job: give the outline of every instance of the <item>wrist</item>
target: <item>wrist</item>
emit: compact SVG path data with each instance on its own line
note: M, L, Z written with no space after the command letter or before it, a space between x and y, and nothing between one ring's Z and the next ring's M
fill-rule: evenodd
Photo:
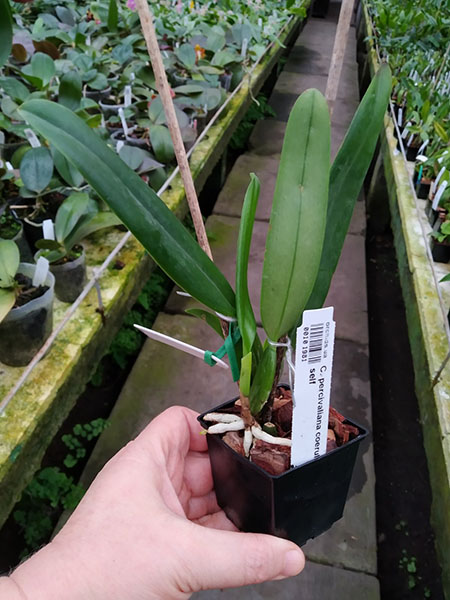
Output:
M16 589L17 600L76 600L82 598L91 599L90 593L80 594L79 582L74 582L74 573L75 565L66 559L63 554L59 552L59 548L52 542L31 557L18 567L8 578L12 589ZM14 595L11 600L16 600Z
M11 577L6 576L2 576L0 579L0 598L4 598L10 600L26 600L26 596L24 596L22 592L15 582Z

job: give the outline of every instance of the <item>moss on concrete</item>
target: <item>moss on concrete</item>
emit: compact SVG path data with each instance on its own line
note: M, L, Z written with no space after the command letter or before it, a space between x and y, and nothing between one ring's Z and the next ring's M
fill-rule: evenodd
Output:
M397 150L392 119L386 114L384 128L381 135L381 150L388 193L392 228L407 319L409 337L415 372L415 388L419 403L424 439L433 497L431 515L442 572L442 579L445 597L450 600L450 489L450 363L442 371L437 384L433 388L433 382L449 351L448 339L445 333L445 321L447 317L442 311L436 287L440 285L446 307L450 305L450 282L440 284L435 281L450 272L449 265L435 265L437 277L433 276L433 268L428 257L426 247L429 242L423 235L423 230L429 234L431 230L424 213L425 201L417 204L411 188L409 176L414 165L406 164L402 156ZM367 11L364 5L368 53L367 64L372 76L378 68L378 58L370 39L371 32L368 26Z

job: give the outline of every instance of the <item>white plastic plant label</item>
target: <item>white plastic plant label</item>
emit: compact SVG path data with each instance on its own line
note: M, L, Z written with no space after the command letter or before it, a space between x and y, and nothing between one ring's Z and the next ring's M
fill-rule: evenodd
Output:
M439 182L446 169L445 166L441 168L435 180L432 185L431 190L432 193L436 193L435 192L439 184Z
M432 206L433 211L437 211L439 204L441 198L448 184L448 180L444 180L439 187L433 199Z
M44 239L51 240L55 240L54 224L52 220L51 219L47 219L42 222L43 235Z
M33 286L38 287L44 284L46 280L49 269L49 261L44 257L42 256L37 259L36 266L32 282Z
M398 113L398 127L400 128L402 126L403 120L403 109L401 108L399 108Z
M132 99L132 92L131 85L126 85L124 91L124 106L127 107L131 105Z
M295 467L314 459L318 458L326 452L331 384L335 330L335 323L333 319L334 307L329 307L315 310L308 310L304 312L302 325L297 329L296 348L295 381L293 400L292 444L291 453L291 464Z
M246 38L244 38L242 44L241 51L241 55L242 57L246 57L248 45L249 40Z
M36 148L41 146L40 142L36 135L31 129L27 128L23 130L25 134L29 143L32 148Z

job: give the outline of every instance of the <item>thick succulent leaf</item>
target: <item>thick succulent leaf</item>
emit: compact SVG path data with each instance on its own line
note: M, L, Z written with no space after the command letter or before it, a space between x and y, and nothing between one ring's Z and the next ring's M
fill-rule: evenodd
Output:
M56 239L59 243L64 244L66 238L70 236L80 219L85 213L88 207L89 201L89 194L80 192L78 193L74 193L64 200L64 201L58 209L55 221L55 235Z
M318 275L307 305L308 309L320 308L325 301L334 272L337 266L357 198L361 189L374 152L385 114L391 91L391 73L388 66L384 65L378 71L366 92L355 114L341 146L331 168L326 229L322 254Z
M235 316L235 300L233 290L223 275L160 198L79 118L66 108L44 100L33 100L24 104L20 110L24 118L59 150L82 174L86 180L115 212L121 220L144 246L152 257L175 282L195 298L213 310L229 316Z
M100 212L87 218L77 225L70 235L65 239L65 245L68 250L82 241L82 240L96 231L106 228L122 224L120 220L116 214L112 212L108 212Z
M275 341L291 330L306 305L316 278L321 256L326 220L328 193L330 154L330 121L328 107L324 97L318 90L311 89L303 93L293 107L287 125L275 190L269 232L267 238L261 292L261 315L263 326L269 338Z
M15 295L14 290L0 289L0 324L10 311L14 305L15 301Z
M76 168L55 148L51 147L50 149L53 159L55 167L59 174L66 183L71 187L75 188L79 188L83 184L84 178Z
M109 3L107 23L108 29L112 32L117 31L118 21L118 9L116 0L110 0Z
M221 325L220 319L214 314L202 309L191 308L185 310L186 313L194 316L203 320L223 338L224 336Z
M39 193L43 191L50 182L53 172L53 160L48 149L42 146L35 148L31 148L23 157L20 164L20 176L25 187L34 192Z
M20 256L18 248L15 242L11 240L0 240L0 288L8 288L13 285L15 276L20 262Z
M64 74L61 78L58 97L58 102L70 109L74 111L78 109L79 107L82 96L82 83L81 78L78 72L74 70L71 70Z
M247 276L249 256L255 215L260 189L260 183L256 175L252 173L251 180L246 193L242 210L237 248L236 267L236 308L238 323L242 338L243 346L243 354L246 355L251 351L256 334L256 322L250 300L248 289L248 280Z
M276 348L270 344L266 343L263 353L263 355L257 367L251 386L249 399L250 401L250 408L253 415L257 415L261 410L268 399L271 391L275 375L276 365Z
M174 158L175 154L171 136L168 128L163 125L151 125L149 132L151 145L154 153L158 161L165 163L169 162Z
M2 67L6 62L11 52L13 35L11 10L9 0L0 0L0 16L1 14L0 23L0 67Z

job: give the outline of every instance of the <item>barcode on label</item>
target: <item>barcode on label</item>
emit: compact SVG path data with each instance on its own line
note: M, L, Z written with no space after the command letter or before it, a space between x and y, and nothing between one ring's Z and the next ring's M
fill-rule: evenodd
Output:
M322 358L324 335L324 323L318 324L312 324L310 327L309 341L308 352L308 363L312 364L320 362Z

